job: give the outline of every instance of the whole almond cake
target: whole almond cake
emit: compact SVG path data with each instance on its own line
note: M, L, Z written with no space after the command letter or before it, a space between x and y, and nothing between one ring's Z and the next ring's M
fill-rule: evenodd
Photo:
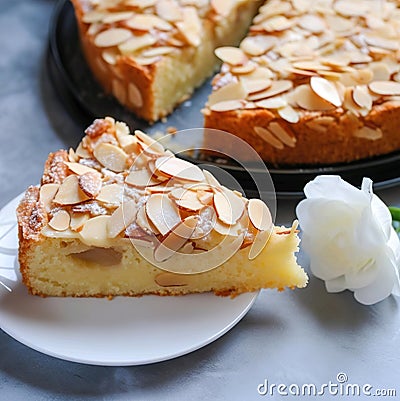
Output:
M399 127L400 123L400 2L392 0L270 0L263 5L254 19L248 35L237 48L223 47L216 50L216 54L223 62L221 71L213 80L213 91L204 110L205 126L228 131L247 141L265 161L277 165L310 164L326 164L351 161L392 152L400 149ZM229 152L229 143L212 144Z
M77 18L82 48L91 70L106 92L113 94L119 102L146 120L154 121L169 114L175 106L187 98L214 70L218 62L213 52L216 47L224 45L236 45L243 37L261 1L257 0L93 0L72 0Z
M173 295L211 291L219 295L234 295L263 288L305 287L308 275L296 263L295 253L298 249L297 224L290 228L274 227L269 209L260 199L247 199L240 193L222 186L211 173L177 157L141 131L137 131L132 136L126 124L108 118L96 120L86 131L86 135L75 151L58 151L49 155L39 187L33 186L28 189L17 210L20 242L19 261L23 282L32 294L44 296L110 297L119 295L138 296L146 294Z

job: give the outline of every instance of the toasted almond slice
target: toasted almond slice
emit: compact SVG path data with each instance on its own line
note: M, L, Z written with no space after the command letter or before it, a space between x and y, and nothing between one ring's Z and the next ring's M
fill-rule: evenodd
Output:
M258 35L260 36L249 36L241 42L240 47L244 52L251 56L259 56L266 53L267 51L271 49L275 46L277 42L277 38L274 36Z
M128 19L132 17L135 14L131 11L123 11L121 12L113 12L106 15L102 20L103 23L107 24L111 24L117 22L123 21Z
M277 109L282 108L287 106L287 101L282 97L278 96L274 97L259 101L255 103L256 106L261 108L272 109Z
M280 116L281 117L285 120L291 123L296 123L300 120L300 116L298 112L289 105L286 106L281 108L280 107L277 111Z
M79 203L89 199L89 198L79 187L78 177L75 175L71 175L66 177L60 186L58 191L56 195L53 200L54 203L61 205L71 205Z
M169 196L173 199L178 200L182 198L185 194L187 191L187 189L180 186L175 188L169 193Z
M198 220L198 216L190 216L185 219L177 224L173 229L159 245L155 248L154 253L154 258L157 262L161 262L166 260L173 256L191 237L196 227Z
M342 101L334 84L326 79L319 77L311 77L310 81L310 85L313 91L319 96L323 99L336 106L337 107L341 107Z
M157 193L150 196L146 203L145 210L147 215L150 220L162 235L166 234L174 228L177 224L181 222L179 211L177 207L173 201L166 195Z
M218 189L222 186L221 185L214 175L207 170L203 169L203 173L206 181L214 190Z
M203 203L201 203L197 196L197 192L189 190L185 190L181 193L181 197L175 198L175 203L181 208L193 211L197 211L203 208L204 207ZM175 196L177 195L175 192Z
M247 94L246 89L245 91L243 84L239 81L231 82L215 91L209 96L208 103L209 106L213 106L214 104L226 101L233 100L241 100L246 98Z
M220 47L215 50L215 55L224 62L234 66L238 65L242 65L246 63L247 62L247 58L245 54L240 48L228 46L223 46L225 47Z
M293 87L293 82L288 80L282 80L278 81L272 81L271 85L267 90L259 92L256 93L248 96L247 99L251 101L256 101L272 97L285 92L289 90Z
M135 133L136 138L143 143L148 146L156 146L155 144L162 146L161 144L152 138L147 134L139 130L135 130L134 135ZM165 149L163 148L162 148L163 150ZM161 153L161 150L160 151Z
M244 106L244 102L240 100L226 100L228 101L223 101L213 104L209 109L215 112L222 112L238 110L243 108Z
M125 5L137 8L140 10L144 10L148 8L153 7L155 6L158 0L125 0L124 3ZM112 0L110 2L115 4L116 3Z
M201 41L202 25L196 9L195 7L186 7L182 10L183 14L182 21L175 23L175 25L186 41L190 45L195 47L199 46Z
M93 11L86 12L82 17L82 21L85 23L89 24L102 21L103 19L107 14L107 13L102 11L92 10Z
M116 49L110 49L103 51L101 55L102 59L108 64L114 66L116 65L118 57L119 56L117 51L114 50ZM103 63L99 60L98 64L102 70L107 71L107 69L103 67Z
M91 155L88 150L84 147L82 142L80 142L75 152L76 155L81 158L90 158L91 156Z
M95 198L99 194L102 187L102 181L101 176L99 172L95 171L96 172L88 172L83 174L79 176L78 181L80 189L91 199Z
M146 193L152 194L153 193L170 193L172 189L172 187L168 185L162 184L158 184L160 185L150 186L146 188Z
M121 28L112 28L98 34L95 38L94 43L97 47L109 47L118 45L128 40L132 35L131 31L127 29Z
M50 227L57 231L64 231L68 229L70 224L70 216L68 212L64 210L59 210L61 211L56 212L52 218L48 223Z
M254 259L260 254L267 244L271 234L271 232L267 230L268 231L264 231L258 232L250 248L248 256L249 260L253 260Z
M273 82L269 79L246 79L246 77L240 78L246 92L249 94L260 92L265 90L271 87L272 83Z
M80 159L79 158L76 154L74 150L75 149L70 148L68 152L68 158L69 162L75 163L76 162Z
M270 230L272 226L272 217L270 211L268 207L262 200L258 199L250 199L247 204L247 210L250 220L256 229L260 231Z
M369 64L369 67L373 73L373 81L390 81L391 72L388 66L383 62L375 62Z
M334 3L334 9L340 14L346 17L351 17L364 16L368 14L369 8L368 4L365 2L355 1L339 0Z
M93 153L98 162L99 162L105 167L114 172L121 172L125 170L128 156L122 149L116 146L109 143L101 143L95 147Z
M236 237L240 235L243 230L243 226L239 223L232 225L225 224L218 219L216 219L216 220L213 227L214 231L224 236L232 236Z
M98 171L92 168L87 166L80 163L72 162L64 162L72 172L78 175L81 175L87 173L97 173L98 175Z
M219 15L224 17L228 16L231 11L234 4L231 0L211 0L210 2L211 6L215 12Z
M70 226L71 230L76 231L80 231L80 230L86 222L87 221L88 221L90 217L89 213L72 213L71 217Z
M166 55L171 53L176 50L176 48L172 46L158 46L143 51L141 54L142 57L150 57L150 58L158 56Z
M118 141L122 149L128 154L136 154L140 152L140 150L137 142L134 136L132 135L126 135L124 136L118 137Z
M288 128L286 128L277 122L273 121L268 124L268 129L272 134L276 136L278 140L284 144L289 147L294 147L296 143L296 139L291 132L289 132Z
M147 216L145 209L145 205L143 205L143 206L139 208L136 217L136 224L143 230L147 233L157 234L156 235L160 234L156 227L154 225L149 219Z
M115 238L131 224L136 218L137 213L138 209L135 200L129 200L131 201L124 202L115 210L108 221L107 225L108 235L111 238Z
M364 38L367 44L371 46L381 48L383 49L395 51L399 49L399 44L398 39L390 39L379 36L375 36L366 34Z
M123 197L124 189L122 185L114 183L109 185L103 186L100 192L96 198L96 200L97 200L104 203L112 205L118 205L122 203L123 199Z
M155 164L157 171L169 177L173 177L180 180L198 182L204 181L205 177L200 168L193 164L184 160L173 157L160 157L156 159Z
M150 33L146 33L146 34L139 36L135 36L121 44L118 47L122 54L128 54L133 53L141 49L146 48L153 45L157 42L157 38L151 34Z
M140 65L145 66L151 65L156 63L162 59L160 56L156 56L151 58L147 57L135 57L135 62Z
M273 17L262 23L262 27L268 32L280 32L288 29L293 26L295 22L293 19L289 19L284 16L280 15L277 15Z
M154 186L159 184L159 182L148 169L143 169L131 171L124 181L128 184L138 188L144 188L148 186Z
M232 225L236 224L240 218L243 214L244 210L244 204L241 198L232 191L222 186L214 195L214 206L218 217L221 222L225 224Z
M156 2L155 7L156 12L159 17L165 20L170 22L174 22L182 20L183 16L182 11L180 7L177 3L177 2L170 0L160 0Z
M257 66L256 62L248 61L246 64L238 66L231 66L230 70L233 74L238 75L243 75L248 74L256 70Z
M275 148L281 150L285 147L284 146L282 142L277 138L267 129L263 127L258 126L254 126L254 130L258 136Z
M322 111L334 109L333 108L332 104L323 99L314 92L309 85L299 85L295 90L293 96L298 106L306 110L315 111Z
M59 184L49 183L51 184L45 184L40 187L39 198L40 201L48 213L51 209L51 205L54 198L60 186Z
M200 189L197 193L198 200L204 205L209 205L213 203L213 198L214 194L210 192L201 190Z
M380 128L375 129L365 126L356 131L354 134L355 137L362 138L374 141L379 139L383 137L383 134Z
M165 152L164 146L159 142L154 140L150 137L142 132L136 129L135 133L139 147L142 149L145 154L151 157L157 157L163 155Z
M136 14L130 19L125 24L132 29L144 31L150 31L153 27L163 31L169 31L173 28L171 24L165 20L160 18L155 15L149 14Z
M179 274L167 272L162 272L164 273L160 273L155 277L154 282L155 280L156 284L162 287L179 287L188 285L190 281L189 280L189 276L184 274Z
M103 247L109 247L109 242L107 226L108 226L108 222L111 217L112 216L102 215L90 219L84 224L82 230L78 233L80 238L83 243L90 246Z
M321 18L315 15L309 14L305 14L307 15L303 15L299 20L298 23L300 27L309 31L313 33L320 33L326 30L326 25L325 21Z
M362 108L367 108L365 109L369 110L372 108L373 100L371 96L366 89L360 86L356 86L353 90L352 93L352 97L355 104Z
M395 95L400 95L400 83L392 81L374 81L369 84L369 89L373 92L380 95L392 96Z

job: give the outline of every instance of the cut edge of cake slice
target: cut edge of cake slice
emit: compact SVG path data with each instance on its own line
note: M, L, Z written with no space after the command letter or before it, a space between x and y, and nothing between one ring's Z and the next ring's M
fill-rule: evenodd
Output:
M86 135L75 151L58 151L48 156L40 187L29 187L17 210L20 243L19 260L23 282L32 294L46 296L101 297L155 295L178 295L213 291L216 295L233 296L266 288L304 288L308 280L306 273L297 263L295 254L298 250L297 222L290 228L274 227L267 205L259 199L247 199L237 191L232 191L220 184L211 174L195 165L177 158L159 143L140 131L131 136L127 125L108 118L95 121L86 131Z
M217 59L214 55L214 49L219 46L237 44L244 36L261 2L252 0L192 2L182 5L172 0L161 0L149 2L127 1L89 2L82 0L72 0L75 10L83 52L92 72L107 93L111 93L122 104L140 117L152 122L168 115L179 104L188 98L203 81L212 74L217 65Z

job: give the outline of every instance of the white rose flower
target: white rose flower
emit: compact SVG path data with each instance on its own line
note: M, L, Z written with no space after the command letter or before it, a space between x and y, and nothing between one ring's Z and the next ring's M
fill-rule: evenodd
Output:
M386 206L372 191L372 181L367 178L363 179L361 190L351 185L337 176L319 176L305 186L304 191L307 199L300 202L296 210L302 232L302 247L310 258L310 268L313 274L324 281L328 292L338 292L348 289L354 292L355 299L363 304L369 305L379 302L391 294L400 295L399 265L400 261L400 241L392 226L391 214Z

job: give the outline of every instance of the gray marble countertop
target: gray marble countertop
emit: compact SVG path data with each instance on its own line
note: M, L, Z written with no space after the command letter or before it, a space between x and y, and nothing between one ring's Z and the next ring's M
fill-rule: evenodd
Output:
M231 400L285 399L289 398L278 394L261 396L256 388L267 379L270 384L298 384L313 383L318 386L331 381L335 383L338 372L346 373L349 382L361 385L370 384L373 389L395 389L400 398L400 317L398 300L390 298L372 307L366 307L356 303L350 293L327 294L321 281L311 278L308 289L281 293L273 291L262 291L252 309L235 328L215 342L193 353L168 361L144 366L122 367L101 367L63 361L40 353L21 344L0 330L0 400L22 401L29 400ZM80 129L64 109L49 80L46 63L48 27L55 2L50 0L0 0L0 143L0 208L39 179L47 154L57 149L76 145L80 137ZM294 217L295 202L279 201L277 222L286 223ZM400 187L378 193L388 204L400 203ZM309 398L345 399L354 397L326 395ZM396 397L375 397L375 399L396 399Z

